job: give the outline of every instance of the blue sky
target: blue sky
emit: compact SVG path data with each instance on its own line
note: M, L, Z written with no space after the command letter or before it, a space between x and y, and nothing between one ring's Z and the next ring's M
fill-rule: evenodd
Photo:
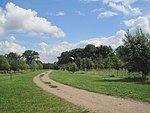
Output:
M84 47L85 45L90 43L98 46L102 44L107 45L111 45L114 49L122 43L122 39L126 30L130 29L132 33L138 27L142 28L147 33L149 33L150 27L150 0L43 0L0 0L0 36L0 54L4 54L11 51L20 54L27 49L32 49L38 51L40 54L41 60L45 62L50 62L57 61L57 56L59 56L61 52L72 49L78 47Z

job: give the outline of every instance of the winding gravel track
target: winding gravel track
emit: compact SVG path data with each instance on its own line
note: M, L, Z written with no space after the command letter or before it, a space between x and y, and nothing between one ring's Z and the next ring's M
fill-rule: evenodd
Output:
M45 73L44 72L44 76L40 76L41 74L36 76L33 78L33 82L39 87L43 89L45 91L49 93L51 93L68 101L76 105L79 105L89 110L90 111L100 113L150 113L150 104L148 103L135 101L133 100L124 99L111 96L104 95L86 91L81 89L74 88L54 81L50 79L48 75L52 72L51 70ZM47 85L45 82L50 82L52 86L53 85L58 87L56 88L51 88L48 83Z

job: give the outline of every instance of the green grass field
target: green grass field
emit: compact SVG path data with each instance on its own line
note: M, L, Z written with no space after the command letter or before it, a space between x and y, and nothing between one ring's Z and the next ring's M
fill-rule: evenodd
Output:
M0 74L0 113L85 113L89 112L82 109L81 108L71 104L71 103L65 101L51 94L49 94L45 92L39 88L32 82L32 78L36 75L42 72L43 71L38 71L34 72L27 72L22 74L18 73L14 75L12 80L10 80L9 75Z
M112 70L103 70L101 71L79 72L73 73L65 71L53 71L51 75L50 76L53 80L75 87L83 89L94 92L110 95L117 96L125 98L131 98L137 100L143 101L150 102L150 80L145 82L143 80L143 82L138 79L136 79L136 80L132 78L130 79L127 78L127 73L123 72L119 72L118 76L112 77L109 76L116 75L116 71ZM136 76L135 74L134 76Z

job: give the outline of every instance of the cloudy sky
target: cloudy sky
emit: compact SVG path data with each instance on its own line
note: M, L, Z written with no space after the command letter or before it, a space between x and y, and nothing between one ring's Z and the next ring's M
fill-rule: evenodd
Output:
M94 44L95 46L104 45L110 45L115 48L122 44L122 40L127 29L134 33L136 28L142 28L145 33L150 33L150 0L0 0L0 54L5 54L11 52L15 52L21 55L26 49L31 49L39 52L41 60L44 62L49 62L51 63L57 61L57 57L64 51L69 50L80 47L84 47L88 44Z

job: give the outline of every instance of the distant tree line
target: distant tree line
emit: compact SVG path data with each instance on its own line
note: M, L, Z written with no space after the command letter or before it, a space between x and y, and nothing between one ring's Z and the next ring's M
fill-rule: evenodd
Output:
M103 69L109 69L114 68L118 70L124 67L124 65L123 63L116 54L117 51L113 51L113 48L112 50L111 46L102 45L98 47L93 46L95 45L89 44L86 47L81 49L81 48L74 49L70 51L63 52L59 58L58 56L58 65L59 65L61 69L70 70L70 68L75 67L75 70L82 70L84 71L94 69L98 70Z
M128 31L126 32L125 39L123 39L123 45L119 46L117 49L113 50L111 46L101 45L98 47L93 46L95 45L89 44L84 48L78 48L68 51L62 53L60 57L58 57L58 63L57 61L58 68L74 72L79 70L83 70L83 71L95 69L97 70L104 69L112 69L112 68L117 70L124 69L128 71L129 72L137 72L141 73L142 76L140 77L144 80L146 80L148 75L150 71L150 36L147 34L143 33L141 29L137 29L136 33L133 35Z
M0 70L1 72L20 71L26 70L30 69L34 71L37 70L43 69L43 63L39 60L39 56L38 52L36 52L31 50L27 50L21 55L19 55L15 53L11 52L9 54L1 55L0 56Z

